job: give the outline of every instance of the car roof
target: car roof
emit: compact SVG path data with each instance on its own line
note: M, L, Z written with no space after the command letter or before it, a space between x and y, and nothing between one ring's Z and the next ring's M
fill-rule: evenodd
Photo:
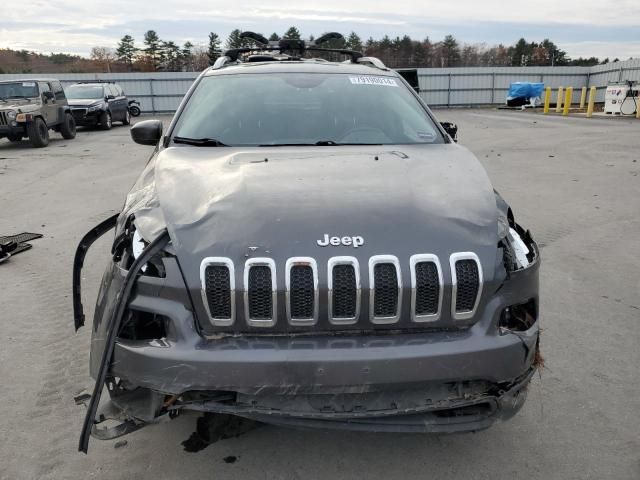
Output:
M212 67L205 71L204 76L211 76L218 75L259 73L263 74L268 73L335 73L346 74L387 76L394 77L399 76L393 70L374 67L369 65L350 62L332 62L311 59L309 60L288 60L257 62L230 63L221 68L214 68Z
M0 83L5 83L26 82L59 82L59 80L58 79L50 78L16 78L12 79L0 80Z

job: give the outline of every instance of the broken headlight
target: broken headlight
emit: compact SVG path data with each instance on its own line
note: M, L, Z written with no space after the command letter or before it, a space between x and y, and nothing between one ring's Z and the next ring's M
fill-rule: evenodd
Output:
M122 268L128 270L136 259L140 256L149 243L141 235L135 225L135 222L132 215L126 222L121 234L116 237L112 251L114 261L119 263ZM162 259L167 253L162 251L151 258L141 269L143 275L158 277L165 277L166 273Z

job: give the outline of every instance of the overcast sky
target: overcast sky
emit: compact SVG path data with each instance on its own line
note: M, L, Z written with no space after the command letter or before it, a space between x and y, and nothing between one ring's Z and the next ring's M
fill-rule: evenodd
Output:
M588 56L619 58L640 57L640 0L538 0L526 2L508 2L496 0L397 0L386 2L373 2L369 0L326 0L311 2L284 0L277 1L157 0L138 2L131 0L22 0L11 2L11 8L3 8L0 17L0 48L27 49L45 53L60 52L88 55L92 46L115 46L123 34L131 34L141 47L144 31L155 29L161 38L182 44L188 40L195 44L205 44L209 31L216 31L224 40L231 29L251 30L267 34L274 32L281 34L291 25L296 25L304 36L320 34L327 31L338 31L346 35L353 30L363 38L408 35L416 39L430 38L434 42L451 33L462 43L512 44L523 36L532 42L550 38L573 57Z

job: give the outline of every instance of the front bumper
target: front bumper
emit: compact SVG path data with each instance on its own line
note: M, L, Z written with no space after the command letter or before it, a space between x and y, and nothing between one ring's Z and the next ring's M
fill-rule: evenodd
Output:
M72 108L71 111L77 126L94 126L98 124L101 116L103 112L102 110L92 111L88 112L86 108Z
M130 311L147 312L166 319L166 332L159 337L147 340L116 339L109 375L112 402L130 424L146 424L180 410L194 410L236 415L264 422L300 427L401 432L452 432L481 430L497 420L511 417L521 408L526 397L526 388L534 372L539 333L538 320L526 331L507 331L498 327L501 312L507 307L537 297L539 261L526 269L516 272L489 298L476 323L469 328L443 331L392 332L359 334L353 332L289 335L242 335L222 334L214 338L206 338L200 334L175 257L164 257L165 277L138 276L127 307ZM110 318L127 272L113 262L105 273L94 318L91 354L91 372L95 378L100 367Z
M15 125L11 124L4 125L0 125L0 138L17 135L25 135L25 131L26 123L17 123L16 121Z

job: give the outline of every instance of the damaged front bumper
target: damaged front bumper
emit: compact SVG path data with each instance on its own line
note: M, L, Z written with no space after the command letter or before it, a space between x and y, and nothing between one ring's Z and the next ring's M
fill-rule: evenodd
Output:
M104 276L93 324L90 373L97 379L85 426L96 438L114 438L189 410L237 415L257 421L294 427L396 432L455 432L480 430L514 415L523 405L528 384L535 371L539 336L537 310L532 324L518 332L504 327L503 317L509 306L531 302L534 294L537 303L539 257L527 268L511 273L509 279L490 298L473 327L451 331L398 332L360 335L353 332L341 334L269 335L221 335L210 339L201 335L176 257L169 255L162 258L164 277L141 274L142 266L150 257L155 240L127 271L114 261ZM134 338L119 328L125 311L132 315L149 315L163 325L162 333L148 338ZM79 281L84 255L91 242L116 222L114 217L91 232L81 243L74 271L74 301L77 328L82 324ZM112 400L99 412L96 405L105 382ZM120 422L115 427L104 429L99 425L108 419ZM81 450L86 451L87 435L81 441Z

